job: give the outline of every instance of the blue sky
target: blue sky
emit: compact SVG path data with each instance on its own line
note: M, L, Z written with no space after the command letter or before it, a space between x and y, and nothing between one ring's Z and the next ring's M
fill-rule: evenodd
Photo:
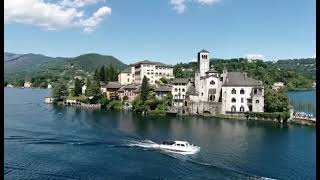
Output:
M316 0L310 0L168 0L64 0L75 4L67 6L62 6L60 1L53 1L29 0L28 5L22 4L17 0L5 0L5 12L4 47L5 52L24 53L38 53L50 56L76 56L86 53L97 53L115 56L125 63L130 63L144 59L154 60L172 64L179 62L186 62L196 58L196 53L203 48L211 52L210 57L222 58L243 57L249 54L264 56L265 60L289 58L311 57L315 55L316 47ZM47 11L42 14L35 14L39 12L26 6L41 3L49 8L56 7L56 11ZM78 20L75 11L84 14ZM21 12L19 16L13 13L12 9ZM86 2L86 5L76 4L80 2ZM101 7L106 7L94 15Z

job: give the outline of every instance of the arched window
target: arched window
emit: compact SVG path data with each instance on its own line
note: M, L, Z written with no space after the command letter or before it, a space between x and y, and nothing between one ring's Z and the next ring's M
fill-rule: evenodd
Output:
M184 103L185 107L186 106L188 105L186 100Z
M185 89L183 87L182 92L185 92Z
M232 98L231 102L236 102L236 98Z
M210 95L209 99L210 101L214 101L215 99L215 95Z
M202 91L201 96L203 96L203 92Z
M240 94L244 94L245 93L244 89L241 89L240 92Z
M236 90L233 88L231 92L231 94L236 94Z
M257 94L257 89L254 89L254 94Z
M244 107L242 105L240 108L240 112L244 112Z
M215 84L214 80L211 80L210 83L212 85L214 85Z
M236 107L233 105L231 108L231 112L235 112L236 111Z
M176 93L178 91L176 87L175 89Z

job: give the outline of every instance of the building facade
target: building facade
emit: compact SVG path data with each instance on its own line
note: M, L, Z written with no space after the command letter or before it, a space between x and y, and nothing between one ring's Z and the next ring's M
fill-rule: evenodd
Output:
M183 113L196 114L207 112L211 114L218 114L241 113L248 111L259 112L264 112L264 88L262 82L253 79L247 76L247 74L242 72L227 72L226 67L221 74L212 67L210 69L209 54L208 50L201 50L198 54L198 69L195 74L194 83L188 85L186 94L183 100L183 108L179 108Z
M142 80L145 75L149 80L149 84L155 84L157 80L158 82L163 76L167 79L172 79L174 78L173 73L173 66L164 64L159 62L153 62L148 60L144 60L133 64L130 64L128 68L119 73L118 77L118 81L121 85L136 84L142 84Z

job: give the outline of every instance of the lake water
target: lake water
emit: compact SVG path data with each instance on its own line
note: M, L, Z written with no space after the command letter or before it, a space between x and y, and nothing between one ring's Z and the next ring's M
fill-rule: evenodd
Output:
M292 91L288 92L288 96L290 100L294 102L294 108L297 109L298 109L299 102L305 105L301 108L306 112L308 111L307 106L308 103L312 104L313 108L312 107L311 112L315 113L316 111L316 91L314 90L310 91Z
M30 89L9 89L5 88L4 115L4 160L5 179L268 179L316 179L316 129L312 127L295 126L291 125L284 126L271 122L248 121L242 120L223 120L214 118L186 117L143 117L129 113L86 110L77 109L70 107L55 107L43 103L43 98L48 95L48 90ZM149 147L162 140L186 140L202 148L198 154L190 155L182 155L166 153ZM131 146L136 143L140 146Z

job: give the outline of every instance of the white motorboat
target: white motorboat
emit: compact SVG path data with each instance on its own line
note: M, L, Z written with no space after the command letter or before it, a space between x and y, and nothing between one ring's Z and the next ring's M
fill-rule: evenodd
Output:
M163 141L159 146L160 149L165 150L170 152L174 152L186 154L192 154L196 153L200 151L200 147L192 145L185 141Z

